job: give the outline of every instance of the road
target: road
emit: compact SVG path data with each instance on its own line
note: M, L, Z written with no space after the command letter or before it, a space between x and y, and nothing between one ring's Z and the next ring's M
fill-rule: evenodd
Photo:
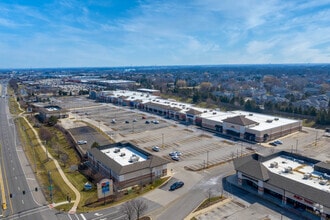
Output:
M0 163L2 178L2 182L3 190L1 190L2 204L1 213L3 219L29 219L33 220L52 219L57 219L53 212L55 211L49 209L46 203L39 204L33 196L42 197L42 196L31 169L22 169L21 163L26 163L26 159L22 148L16 136L15 126L13 120L10 116L8 108L8 97L5 96L6 92L6 84L2 84L0 87L1 88L0 109ZM35 182L36 184L28 184L28 180L31 183ZM38 192L34 189L38 187Z
M189 171L178 171L172 178L182 180L186 183L182 188L171 192L168 191L169 186L171 183L164 187L164 190L169 192L167 194L163 194L163 197L171 197L175 199L164 206L155 210L150 213L153 218L161 220L174 219L183 219L193 211L202 201L210 196L211 197L221 195L222 191L222 178L232 173L233 171L233 167L232 163L228 163L221 166L203 171L197 173ZM200 180L196 182L197 178ZM148 197L148 195L144 197Z

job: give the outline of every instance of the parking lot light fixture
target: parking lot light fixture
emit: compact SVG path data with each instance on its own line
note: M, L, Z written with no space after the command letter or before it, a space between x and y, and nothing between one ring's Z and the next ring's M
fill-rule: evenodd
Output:
M164 133L162 133L162 149L164 146Z

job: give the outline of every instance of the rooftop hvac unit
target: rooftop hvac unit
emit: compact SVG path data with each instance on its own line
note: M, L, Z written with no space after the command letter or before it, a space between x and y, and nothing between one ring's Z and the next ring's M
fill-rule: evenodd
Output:
M320 180L319 183L321 185L326 185L327 181L328 180Z
M310 173L305 173L303 179L308 179L312 176L311 175Z
M130 157L129 162L132 163L137 162L139 159L139 157L134 154Z
M292 167L288 167L284 168L284 173L288 173L292 171Z
M253 113L249 113L249 116L253 116Z
M120 155L122 157L124 157L126 155L123 151Z
M116 153L120 152L120 149L118 148L117 147L114 151L114 153Z
M278 121L280 119L278 118L274 118L275 121Z
M278 167L278 163L277 162L273 162L270 164L270 168L275 168L273 167L277 168Z

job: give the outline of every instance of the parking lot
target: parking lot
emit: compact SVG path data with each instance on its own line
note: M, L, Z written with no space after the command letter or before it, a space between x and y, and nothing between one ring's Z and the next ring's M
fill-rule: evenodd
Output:
M219 164L238 156L244 155L253 152L245 148L251 145L244 143L239 143L224 139L211 133L206 132L195 126L186 126L172 120L168 120L164 118L134 109L115 106L111 104L94 105L90 104L85 108L78 108L73 103L69 104L76 107L74 109L70 109L72 113L69 118L70 120L85 121L92 124L105 132L116 142L125 140L133 143L141 148L157 155L171 160L169 153L173 151L180 151L182 155L177 163L182 163L187 169L194 170L198 170ZM97 137L95 132L77 132L77 129L71 130L77 140L88 139L88 143L93 143L93 137L99 144L104 142ZM152 151L152 146L158 146L161 150L158 152Z
M138 110L106 103L96 103L92 100L80 98L76 100L73 98L61 100L59 103L71 108L67 109L71 112L69 118L60 120L62 124L66 125L74 136L76 140L87 140L86 149L95 141L101 144L106 144L106 139L94 128L99 128L116 142L123 141L128 141L149 152L167 159L172 162L168 168L175 168L176 172L180 172L185 169L186 170L198 171L208 167L215 166L237 157L256 151L262 153L271 153L278 150L285 150L295 152L324 161L329 160L330 156L330 144L329 137L325 137L322 131L304 127L302 131L280 138L281 143L276 146L272 146L267 143L257 144L252 144L226 139L192 125L188 126L173 120L169 120L159 116ZM247 209L234 202L230 202L222 207L218 207L205 214L198 216L197 219L212 219L212 216L219 216L233 219L238 216L253 216L256 210ZM183 178L182 172L179 177L186 183L184 189L180 189L174 193L169 197L164 194L172 183L178 179L174 178L168 183L155 191L154 199L160 204L165 205L185 192L186 188L191 187L194 183L188 179L199 179L200 173L194 172L187 172L186 176L194 176L194 178ZM261 219L266 216L280 216L276 213L263 208L261 212L258 211L258 215ZM171 160L169 153L173 151L180 151L182 154L179 161ZM152 146L158 146L160 150L156 152L152 150ZM93 125L93 130L88 124ZM158 121L158 123L153 123L153 121ZM159 199L161 194L163 199Z
M76 99L69 97L56 102L62 107L66 107L71 111L70 120L85 121L93 125L106 133L115 141L129 141L143 149L157 155L171 160L169 153L173 151L180 151L182 154L179 161L172 161L180 164L190 170L198 170L223 163L234 158L257 151L265 153L281 149L286 150L297 150L301 153L309 150L311 153L322 152L326 153L329 145L327 140L323 140L322 133L315 133L314 129L305 129L301 132L284 137L280 140L284 143L277 146L272 146L268 144L252 144L225 139L212 133L203 130L198 127L192 125L188 126L162 117L135 109L106 103L96 103L92 100L80 97ZM88 143L91 144L95 141L101 144L107 143L96 131L94 132L74 132L77 140L87 139ZM152 151L152 146L158 146L161 150L158 152ZM318 147L312 147L317 135Z

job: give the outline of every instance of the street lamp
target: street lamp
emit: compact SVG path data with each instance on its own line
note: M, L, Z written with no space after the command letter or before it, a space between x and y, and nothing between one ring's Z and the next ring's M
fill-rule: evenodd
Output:
M162 133L162 147L164 147L164 133Z

